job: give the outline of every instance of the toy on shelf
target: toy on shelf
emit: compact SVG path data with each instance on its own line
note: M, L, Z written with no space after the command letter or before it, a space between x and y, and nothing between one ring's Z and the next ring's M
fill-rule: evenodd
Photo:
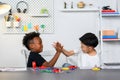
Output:
M68 8L67 7L67 3L65 1L64 3L64 9Z
M71 2L71 10L73 7L73 2Z
M43 33L46 27L43 23L41 26L40 24L40 27L42 30Z
M64 9L67 9L68 7L68 5L65 1L64 3ZM73 9L73 3L72 1L69 7L72 9Z
M102 12L117 12L111 8L109 7L111 6L103 6L102 8Z
M34 30L38 32L39 30L39 25L35 25L34 28Z
M28 29L31 29L32 27L32 23L30 23L32 22L28 23Z
M27 32L28 30L28 26L27 25L23 25L22 30L22 31Z
M84 8L85 7L85 3L81 1L82 2L77 3L77 7L80 8Z
M10 10L8 15L6 16L4 16L5 22L6 27L9 28L14 28L12 27L16 28L19 28L20 26L20 21L21 21L20 17L14 14L12 14L12 10Z
M103 6L102 9L105 10L113 10L109 7L111 6Z
M42 8L40 11L41 14L48 14L48 10L46 8Z
M120 14L120 13L115 10L114 11L111 7L110 9L110 6L103 6L102 9L102 16L119 16Z

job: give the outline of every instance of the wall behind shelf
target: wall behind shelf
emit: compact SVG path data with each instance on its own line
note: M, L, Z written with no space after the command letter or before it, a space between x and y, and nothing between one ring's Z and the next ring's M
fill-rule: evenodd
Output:
M59 41L63 44L65 48L69 50L70 49L78 48L80 47L80 43L79 38L81 36L87 32L92 32L96 34L98 36L99 31L98 33L100 27L98 26L99 24L98 16L98 12L79 12L65 13L60 11L63 7L63 0L54 0L54 16L55 22L54 20L55 32L52 34L41 34L42 40L43 40L44 50L54 50L54 49L51 44L55 41ZM22 41L24 34L4 34L4 30L2 29L3 25L3 18L0 18L0 46L1 44L0 49L0 67L6 66L9 67L15 66L19 67L21 66L25 66L25 62L24 57L21 53L21 49L25 49L24 48L22 44ZM60 61L64 59L60 59L59 58L58 63L64 63L65 59L64 61ZM7 0L5 0L1 0L2 2ZM73 0L77 2L79 0ZM65 55L61 55L62 58ZM96 2L95 0L91 0L91 1L95 1ZM62 65L58 65L56 66L60 66ZM99 47L96 48L99 49ZM11 0L8 0L9 1Z
M120 56L119 51L120 53L119 45L120 47L120 42L118 41L112 41L114 42L110 41L112 42L103 42L103 50L102 59L103 63L120 63L119 54Z
M118 11L116 10L120 8L118 7L119 6L119 0L111 0L110 1L108 0L103 0L105 1L101 1L101 7L106 6L110 6L110 8L115 10ZM117 3L117 1L118 1L118 6L116 5Z

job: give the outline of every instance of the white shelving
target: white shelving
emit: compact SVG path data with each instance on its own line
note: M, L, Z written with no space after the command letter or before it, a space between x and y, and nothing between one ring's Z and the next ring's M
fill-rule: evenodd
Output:
M97 8L82 8L80 9L63 9L60 11L65 12L95 12L100 10Z
M101 40L105 42L109 42L114 41L112 42L116 41L120 41L120 39L103 39Z
M112 68L117 67L116 65L112 66L104 64L105 63L111 63L113 64L120 63L119 57L120 55L119 53L120 51L119 47L120 43L120 36L119 38L120 33L119 35L120 23L119 25L120 14L118 10L118 5L116 4L112 4L112 1L106 0L107 2L102 1L103 3L107 3L105 4L100 3L104 6L107 6L108 4L111 5L110 8L114 8L112 7L115 6L117 7L112 10L115 10L115 12L111 12L107 11L109 12L103 12L103 14L101 9L101 13L100 17L101 31L101 51L102 53L101 52L102 67L105 68L110 68L108 67ZM109 39L107 38L103 39L103 36L106 36L105 33L102 33L102 30L113 30L114 32L114 34L111 33L111 32L106 35L111 36L116 36L118 37ZM118 1L119 0L115 0L117 4ZM111 35L108 35L109 34Z
M103 17L116 17L120 16L120 14L102 14Z
M50 15L48 14L29 14L30 16L35 17L48 17Z

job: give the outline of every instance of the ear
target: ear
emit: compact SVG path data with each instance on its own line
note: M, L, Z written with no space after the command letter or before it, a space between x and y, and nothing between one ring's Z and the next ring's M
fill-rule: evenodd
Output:
M92 50L94 48L91 46L89 46L89 49Z

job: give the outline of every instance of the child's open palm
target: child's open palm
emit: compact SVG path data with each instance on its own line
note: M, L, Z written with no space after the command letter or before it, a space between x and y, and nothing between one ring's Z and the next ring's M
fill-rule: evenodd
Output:
M58 52L62 52L62 50L63 46L58 42L54 42L53 46L56 50Z

